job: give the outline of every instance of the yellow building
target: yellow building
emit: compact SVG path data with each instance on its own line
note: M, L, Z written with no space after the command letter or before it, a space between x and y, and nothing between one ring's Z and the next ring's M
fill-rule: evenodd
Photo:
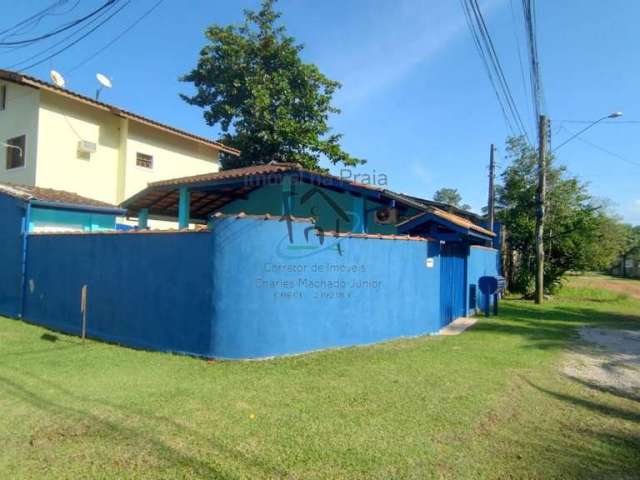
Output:
M149 182L218 171L220 151L236 155L238 151L214 141L180 130L28 76L0 69L0 144L4 144L5 155L0 166L0 182L6 182L68 191L100 201L117 204L146 187Z

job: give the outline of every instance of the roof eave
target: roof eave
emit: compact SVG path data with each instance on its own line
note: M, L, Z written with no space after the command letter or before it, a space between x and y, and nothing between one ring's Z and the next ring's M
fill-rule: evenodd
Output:
M0 78L9 81L39 90L43 89L54 94L60 95L110 113L115 115L165 132L204 145L211 147L222 152L237 156L241 154L240 150L226 146L218 142L194 135L176 128L168 126L136 114L121 109L117 107L94 100L81 94L69 91L69 90L51 85L46 82L35 80L15 72L0 69Z
M50 209L72 210L105 214L111 214L120 216L124 216L126 214L126 210L116 207L107 207L78 204L64 202L46 201L33 198L25 201L29 203L33 206Z

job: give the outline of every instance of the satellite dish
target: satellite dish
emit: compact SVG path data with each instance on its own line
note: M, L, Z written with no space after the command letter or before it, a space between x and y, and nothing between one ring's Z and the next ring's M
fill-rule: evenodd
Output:
M55 70L51 70L50 73L50 77L53 83L57 86L61 88L65 88L65 80L63 76L57 71Z
M110 79L106 76L100 73L98 73L97 75L96 73L96 78L100 84L104 87L108 88L112 88L112 83Z
M106 76L100 73L97 73L96 76L97 81L100 83L100 87L97 89L96 94L96 101L100 99L99 98L101 92L103 88L112 88L112 83L110 79Z

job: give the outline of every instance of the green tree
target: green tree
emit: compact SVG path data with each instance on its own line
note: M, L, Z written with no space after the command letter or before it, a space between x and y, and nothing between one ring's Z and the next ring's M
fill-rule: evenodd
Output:
M308 168L317 169L320 158L327 158L330 162L354 166L364 162L343 151L340 145L341 135L331 132L328 122L330 115L340 113L332 104L333 93L340 87L339 82L328 79L315 65L304 63L299 56L303 46L295 43L295 39L287 35L285 27L277 23L281 13L274 11L275 0L264 0L258 12L246 10L243 24L232 26L211 26L206 31L207 44L202 48L196 68L180 79L194 85L196 92L194 96L180 95L186 102L203 108L205 121L211 126L219 124L223 133L222 142L241 151L241 157L224 155L222 159L224 169L276 161L296 162Z
M560 286L561 278L567 271L574 270L586 271L604 269L622 249L624 234L617 219L609 215L605 205L594 200L589 193L586 185L568 174L565 167L556 166L553 155L548 156L545 231L545 286L548 291L552 291ZM507 139L507 154L510 164L501 175L501 184L497 186L497 203L498 217L507 229L508 251L514 255L513 267L509 273L511 289L529 295L533 293L535 270L535 239L537 172L537 151L520 137Z
M619 257L611 262L612 266L621 263L621 272L623 276L626 276L626 260L640 258L640 226L634 226L626 224L623 226L624 230L624 236L623 245Z
M433 197L433 201L444 203L462 209L467 210L471 209L470 205L462 202L462 197L456 188L448 188L444 187L436 191Z

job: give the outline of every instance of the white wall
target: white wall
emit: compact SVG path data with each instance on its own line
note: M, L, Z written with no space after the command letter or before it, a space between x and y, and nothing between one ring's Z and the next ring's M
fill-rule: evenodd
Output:
M98 110L92 106L48 92L43 92L40 110L40 129L37 185L66 190L113 204L117 204L146 187L149 182L219 170L218 151L214 148L181 138L129 120L128 124L115 114ZM88 157L79 155L77 147L80 140L97 143L97 151ZM153 169L136 166L136 152L153 155ZM122 148L125 164L123 169L118 169L119 153ZM119 193L118 184L123 182L124 186ZM126 129L122 139L120 128Z
M171 134L93 107L75 99L54 93L8 83L7 109L0 112L0 141L26 133L26 167L6 172L3 149L0 167L0 180L68 191L116 205L146 187L148 182L219 171L219 151L214 147ZM136 166L136 156L138 152L153 156L153 169ZM78 153L78 143L82 140L97 144L96 152L89 155Z
M117 175L117 167L119 144L119 118L108 112L101 111L77 101L65 98L50 92L42 91L40 108L40 126L38 164L36 174L36 182L38 186L70 191L80 195L114 204L116 203ZM97 143L97 150L89 156L78 153L78 142L81 140Z
M0 110L0 143L4 143L9 139L22 135L26 135L25 155L25 166L10 170L6 170L6 147L0 147L0 182L7 182L30 185L35 184L36 170L36 161L38 149L38 106L40 95L40 91L30 88L0 80L0 85L6 85L7 89L6 110Z
M220 169L218 150L208 146L164 133L150 127L136 123L130 120L127 150L127 156L125 198L128 198L146 187L149 182L205 173L216 172ZM147 169L136 165L137 152L153 156L153 169Z

